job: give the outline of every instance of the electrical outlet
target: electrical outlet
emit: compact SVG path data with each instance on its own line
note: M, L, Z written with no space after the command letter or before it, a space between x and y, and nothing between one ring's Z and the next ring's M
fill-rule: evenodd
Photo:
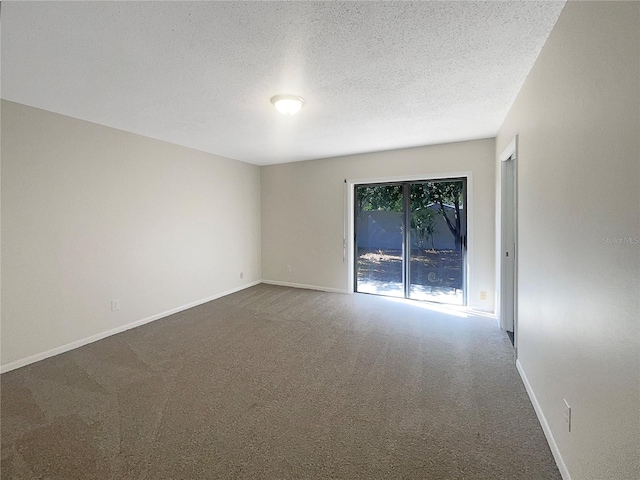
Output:
M286 270L287 272L291 272L291 265L286 265Z
M481 291L480 294L480 299L482 300L486 300L487 296L486 291Z
M571 433L571 408L566 399L563 399L565 408L564 411L564 415L565 423L567 427L567 431Z
M244 273L242 272L240 272L240 279L243 279L244 277Z
M120 309L120 300L118 299L116 299L111 301L111 309L112 311L116 311Z

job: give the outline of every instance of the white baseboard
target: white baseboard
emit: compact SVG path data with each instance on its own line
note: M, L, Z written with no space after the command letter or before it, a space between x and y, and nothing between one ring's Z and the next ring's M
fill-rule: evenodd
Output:
M314 290L333 293L348 294L353 294L353 291L320 286L287 282L272 280L264 280L263 278L262 283L272 285ZM480 315L486 316L493 319L496 318L494 311L482 306L472 305L466 307L458 307ZM454 305L453 308L457 308Z
M271 280L262 280L262 283L271 285L282 286L297 288L314 290L326 292L348 294L352 292L345 290L333 288L311 285L286 282Z
M522 379L523 383L532 403L555 460L563 480L571 480L571 477L553 436L545 416L520 362L516 359L516 367Z
M494 311L482 305L474 305L470 304L468 308L473 311L476 312L483 314L492 318L497 318Z
M262 282L258 280L193 302L179 307L174 308L158 314L90 336L47 351L29 356L0 366L0 373L4 373L36 362L86 345L102 339L174 314L214 300L256 285Z

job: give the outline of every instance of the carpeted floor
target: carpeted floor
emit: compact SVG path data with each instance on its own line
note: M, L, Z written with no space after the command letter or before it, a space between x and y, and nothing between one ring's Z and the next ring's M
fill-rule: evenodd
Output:
M421 304L365 295L343 295L260 285L1 376L1 479L301 479L324 478L363 479L561 479L513 361L510 341L492 319L466 314L446 314Z

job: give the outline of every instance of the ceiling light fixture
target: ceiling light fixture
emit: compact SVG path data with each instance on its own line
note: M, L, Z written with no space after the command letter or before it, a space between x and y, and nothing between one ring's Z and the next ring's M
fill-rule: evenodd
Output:
M285 115L293 115L299 111L302 107L304 103L303 98L293 95L277 95L271 98L271 102L279 112Z

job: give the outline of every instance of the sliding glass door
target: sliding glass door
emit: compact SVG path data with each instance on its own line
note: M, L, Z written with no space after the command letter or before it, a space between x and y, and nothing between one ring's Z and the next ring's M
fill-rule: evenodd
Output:
M465 305L465 277L466 225L466 183L464 179L410 183L409 185L410 209L410 249L408 298L432 301L457 305Z
M356 250L356 292L405 297L404 280L403 255L404 235L403 184L386 184L384 185L366 185L356 186L356 210L355 214Z
M466 305L465 283L466 247L466 178L386 184L360 185L355 186L355 233L356 283L355 288L356 292L396 296L459 305Z

